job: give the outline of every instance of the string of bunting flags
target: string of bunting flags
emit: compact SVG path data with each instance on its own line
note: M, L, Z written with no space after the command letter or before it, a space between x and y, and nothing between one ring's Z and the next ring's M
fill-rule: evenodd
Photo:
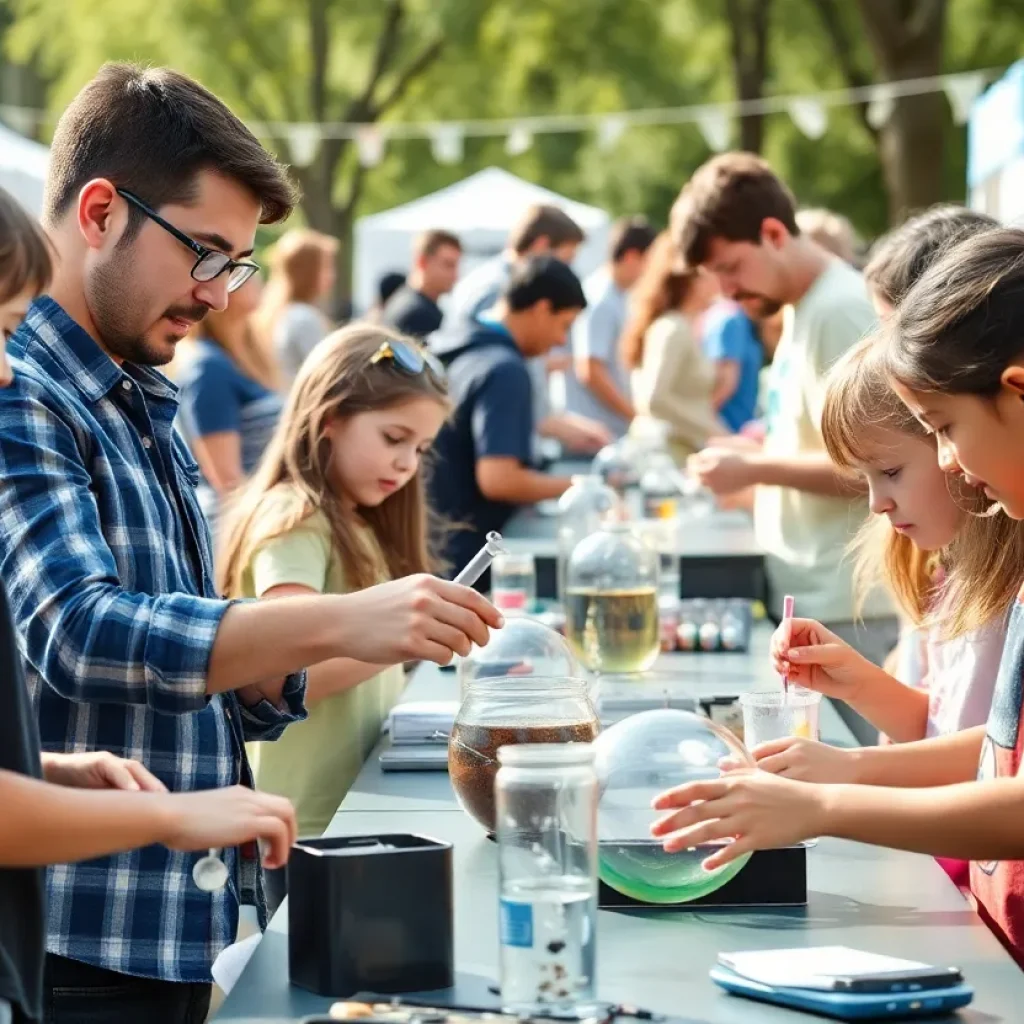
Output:
M1003 72L1004 68L990 68L799 95L769 96L751 100L587 114L558 114L450 121L389 121L381 123L248 122L250 128L259 136L286 141L293 164L308 167L315 159L322 139L349 139L354 141L361 164L373 168L383 160L389 139L429 138L433 157L440 164L457 164L462 162L466 137L504 137L506 151L511 157L528 152L538 134L593 132L599 149L611 150L631 127L694 123L711 150L719 152L729 148L734 120L742 116L785 113L808 139L821 139L829 129L829 108L866 103L868 123L880 130L892 116L898 98L940 92L946 95L956 124L967 123L971 106L987 84ZM43 111L0 104L0 117L13 128L27 134L50 117Z

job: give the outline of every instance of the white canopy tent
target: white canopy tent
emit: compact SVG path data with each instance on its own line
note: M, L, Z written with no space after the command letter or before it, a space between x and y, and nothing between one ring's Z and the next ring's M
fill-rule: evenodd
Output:
M386 211L360 218L355 225L354 299L357 310L366 310L375 302L377 281L388 271L408 272L415 236L428 229L445 229L459 236L464 248L462 274L503 250L508 233L529 206L540 203L559 206L579 224L587 236L573 266L582 277L598 267L606 257L610 217L605 211L572 200L519 178L502 169L493 166L434 193Z
M0 186L13 195L29 212L38 217L41 213L49 153L48 148L32 140L23 137L0 123Z

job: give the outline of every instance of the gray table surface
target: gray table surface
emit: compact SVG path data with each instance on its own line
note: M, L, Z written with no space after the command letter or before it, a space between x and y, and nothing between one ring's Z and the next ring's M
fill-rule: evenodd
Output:
M972 1007L958 1016L932 1019L988 1024L1024 1021L1024 976L932 858L825 839L808 851L809 901L807 908L766 911L600 911L599 988L602 996L718 1024L796 1022L813 1019L799 1013L724 995L707 977L719 951L834 944L961 967L978 994ZM458 809L446 772L382 773L374 751L335 817L327 834L354 835L386 831L415 831L455 843L456 962L459 971L495 976L497 960L495 850L470 818ZM289 1019L324 1010L330 1002L288 984L287 906L276 915L240 979L215 1019L229 1023ZM674 655L662 657L655 670L692 681L695 692L705 687L728 690L769 688L775 681L763 657L770 631L761 625L749 655ZM409 700L442 699L455 696L455 676L425 665L416 671L406 695ZM820 721L823 739L848 746L853 737L831 705L824 704Z

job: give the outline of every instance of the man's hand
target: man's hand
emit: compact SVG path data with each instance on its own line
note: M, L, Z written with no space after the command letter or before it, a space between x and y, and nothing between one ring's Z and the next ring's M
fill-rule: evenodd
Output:
M755 452L725 448L707 448L689 458L686 469L705 487L717 496L729 495L753 485L757 483L754 460Z
M120 758L106 751L70 754L44 753L42 757L44 776L47 782L67 787L95 789L114 789L134 791L166 792L166 787L140 763L136 760Z
M570 413L565 413L559 415L546 417L538 426L538 433L556 440L568 449L577 452L596 453L614 440L610 431L604 424L586 417Z
M428 660L444 665L451 660L453 653L468 655L473 644L485 646L489 638L489 628L501 628L504 620L496 608L472 588L426 575L415 575L339 597L345 608L340 617L339 627L344 630L344 648L346 657L375 664L393 664L416 660Z
M170 794L164 797L163 820L158 841L172 849L187 852L237 846L252 840L263 840L270 846L263 858L264 866L271 869L281 867L287 862L290 850L297 837L297 827L294 809L287 799L240 786L182 794Z

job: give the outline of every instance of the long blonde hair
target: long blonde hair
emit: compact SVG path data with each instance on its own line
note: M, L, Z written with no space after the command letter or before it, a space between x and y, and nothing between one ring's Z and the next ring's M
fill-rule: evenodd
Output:
M316 511L322 511L331 527L335 547L344 561L346 579L355 590L376 584L378 568L360 540L358 519L345 509L327 476L332 451L323 431L329 420L393 406L418 398L431 398L448 410L447 386L427 369L417 374L405 373L389 359L371 362L383 342L400 340L400 336L384 327L366 323L347 326L324 338L304 364L289 395L283 415L256 471L232 503L226 526L218 576L222 592L235 596L241 594L243 573L260 545L295 528ZM439 566L428 547L431 524L420 471L403 487L375 507L359 508L358 515L370 526L383 552L391 578L434 570Z
M858 615L868 592L880 584L885 585L914 625L938 626L944 639L956 638L1005 615L1019 589L1024 555L1024 523L1015 522L1000 512L993 516L983 515L991 503L978 490L968 487L960 477L948 477L952 498L965 513L955 539L940 552L922 552L908 537L894 530L884 516L870 516L849 546L855 564L854 583ZM883 342L870 336L845 354L828 373L821 428L828 455L843 470L856 472L865 460L864 441L872 430L899 432L928 442L932 438L893 392L884 364Z
M285 307L294 302L314 304L319 297L321 279L325 262L334 258L338 248L338 241L327 235L308 229L294 229L287 231L275 244L269 252L269 278L259 307L253 317L253 324L260 342L269 353L272 349L274 330Z

